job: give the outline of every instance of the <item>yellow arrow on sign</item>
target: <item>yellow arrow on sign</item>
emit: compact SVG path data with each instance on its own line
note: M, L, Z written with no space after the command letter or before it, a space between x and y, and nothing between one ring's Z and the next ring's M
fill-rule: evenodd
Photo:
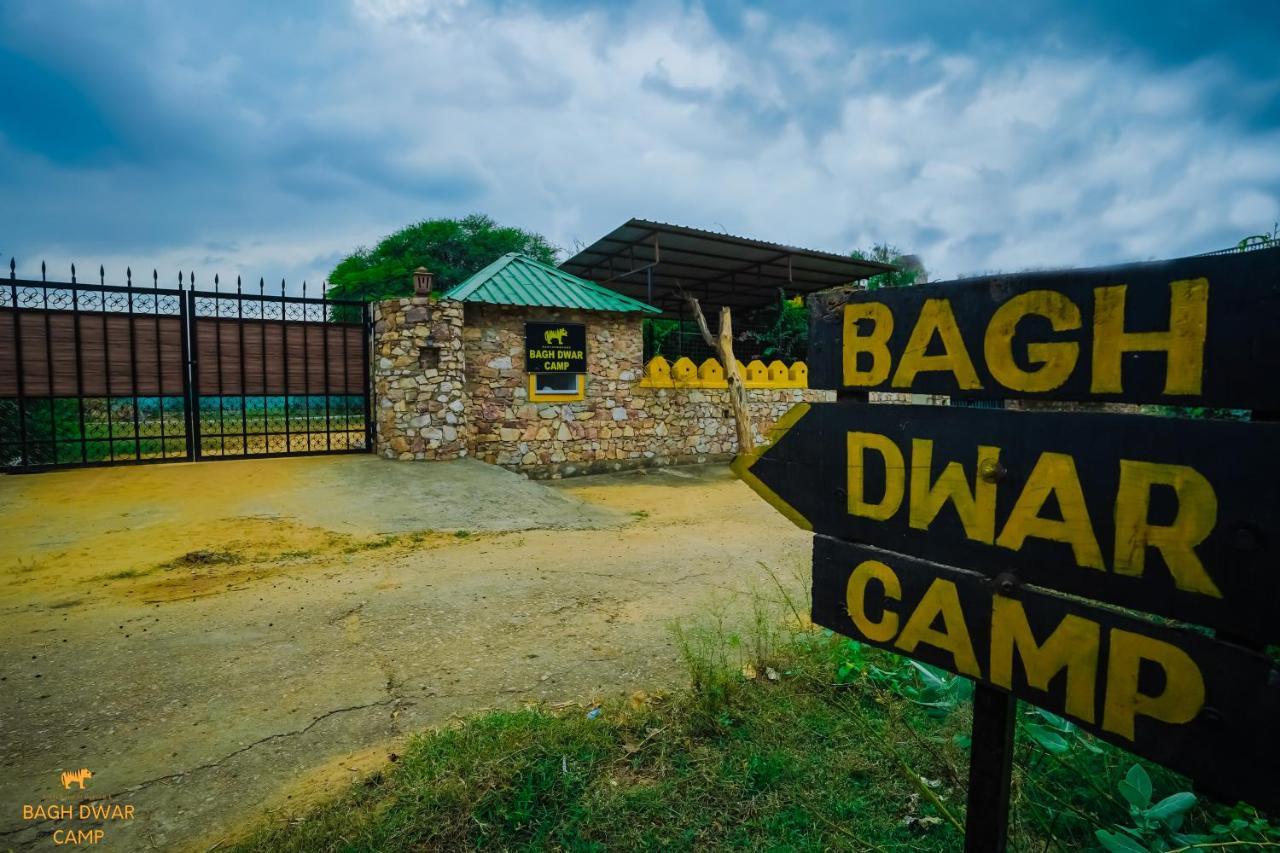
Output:
M809 519L784 500L752 473L751 469L760 458L783 438L789 430L799 422L810 410L810 403L798 403L780 418L769 432L766 444L758 446L736 456L730 466L732 471L755 492L787 518L804 530L813 531L813 526Z

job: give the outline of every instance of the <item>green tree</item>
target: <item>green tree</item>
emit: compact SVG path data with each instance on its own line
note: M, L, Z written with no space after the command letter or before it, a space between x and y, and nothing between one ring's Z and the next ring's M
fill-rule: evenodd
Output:
M435 288L445 291L508 252L521 252L545 263L555 264L556 250L544 236L518 228L499 225L488 215L473 214L460 219L430 219L408 226L383 239L372 249L360 247L338 263L330 274L328 295L332 298L370 301L412 294L412 271L423 265L435 274Z
M1280 244L1280 222L1274 224L1271 232L1254 235L1244 238L1238 243L1236 248L1240 250L1263 247Z
M872 290L887 287L897 287L914 285L923 281L926 273L917 263L907 264L902 263L908 256L892 245L876 243L870 250L854 249L849 255L856 259L897 265L899 269L873 276L866 280L867 289Z

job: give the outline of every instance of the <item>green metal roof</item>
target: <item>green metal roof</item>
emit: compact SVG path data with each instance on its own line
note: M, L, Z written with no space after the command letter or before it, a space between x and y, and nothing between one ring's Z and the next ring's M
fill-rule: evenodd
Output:
M474 303L564 308L603 311L660 313L659 309L518 253L507 253L444 294L444 298Z

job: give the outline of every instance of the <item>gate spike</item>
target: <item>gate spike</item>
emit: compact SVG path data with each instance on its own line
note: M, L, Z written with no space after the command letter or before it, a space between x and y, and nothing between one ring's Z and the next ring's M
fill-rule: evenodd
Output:
M183 288L183 272L180 270L178 274L179 289L182 290Z
M10 265L9 263L10 273L10 278L15 280L16 276L16 264L15 260L11 255Z
M191 289L195 290L195 276L194 271L190 271L189 277Z
M302 293L304 300L307 295L307 282L308 281L304 280L302 289Z
M236 291L239 295L242 291L241 277L238 273L236 283Z
M259 288L259 292L262 296L264 292L264 279L260 275Z
M153 267L153 287L158 287L158 271Z
M215 277L214 281L215 285L215 291L218 291L220 286L220 278L219 274L215 273Z
M329 282L326 280L322 282L322 300L327 300L327 289Z
M131 274L131 267L126 267L127 282L127 286L132 287Z
M286 279L282 278L281 285L281 292L282 298L286 292L285 280Z
M105 285L105 270L104 265L100 264L100 285Z
M76 282L76 270L75 265L73 262L71 265L71 273L72 283L75 284Z
M42 281L46 281L46 263L42 259L41 268Z

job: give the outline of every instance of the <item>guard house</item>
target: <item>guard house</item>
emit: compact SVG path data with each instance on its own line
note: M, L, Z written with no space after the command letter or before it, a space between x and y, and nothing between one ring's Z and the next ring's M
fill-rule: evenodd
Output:
M373 364L377 453L388 458L412 460L472 457L538 477L556 477L642 466L729 459L738 449L724 368L712 357L644 357L644 319L682 316L682 288L694 288L711 323L721 303L740 309L777 302L779 293L797 295L863 278L889 268L877 264L690 229L633 220L557 268L516 253L505 255L437 299L430 296L429 273L416 283L417 295L375 304ZM809 390L805 362L751 360L741 365L757 442L794 403L834 398L831 392Z

